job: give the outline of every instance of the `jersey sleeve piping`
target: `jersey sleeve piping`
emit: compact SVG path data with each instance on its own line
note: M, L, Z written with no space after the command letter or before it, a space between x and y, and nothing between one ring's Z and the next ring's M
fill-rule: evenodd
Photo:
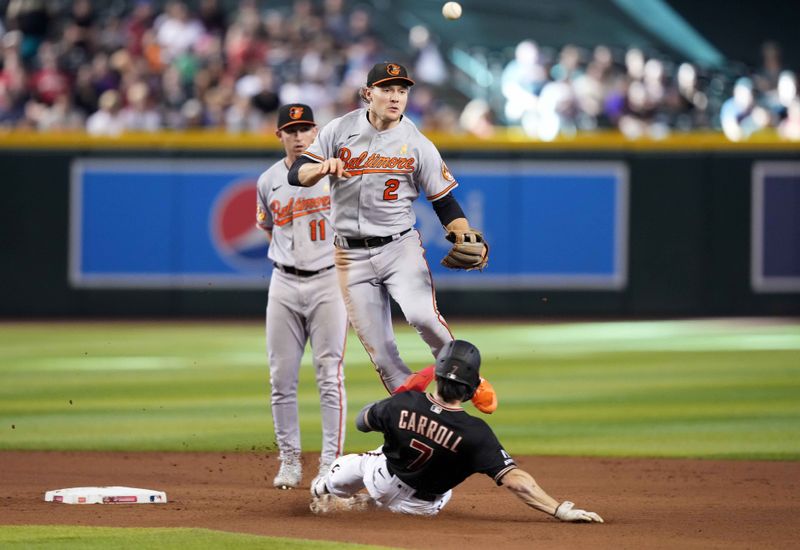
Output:
M375 431L374 427L369 423L369 412L370 412L372 408L370 406L363 414L363 419L365 424L370 430Z
M497 485L502 485L502 479L506 474L512 470L517 469L517 465L511 465L498 472L493 478Z
M323 162L325 159L321 157L309 152L310 151L305 151L301 154L315 161L319 162Z
M434 201L444 196L454 188L458 186L458 183L454 181L454 182L447 187L442 191L434 195L426 197L428 201Z

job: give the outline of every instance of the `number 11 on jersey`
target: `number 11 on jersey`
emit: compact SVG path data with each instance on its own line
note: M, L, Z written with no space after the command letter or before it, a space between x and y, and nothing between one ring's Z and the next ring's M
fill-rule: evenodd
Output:
M309 222L310 232L310 237L311 241L316 241L319 236L319 240L326 240L326 231L325 220L321 219L317 220L316 219Z

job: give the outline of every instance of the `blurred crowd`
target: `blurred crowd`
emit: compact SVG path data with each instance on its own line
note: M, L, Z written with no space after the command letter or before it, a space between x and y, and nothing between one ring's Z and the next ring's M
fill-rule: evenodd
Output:
M423 26L413 27L402 51L392 51L374 29L371 11L339 0L295 0L280 9L255 0L222 3L218 0L177 1L121 0L100 3L87 0L7 0L0 26L0 128L25 128L45 131L85 129L94 135L115 135L128 131L207 128L238 132L272 132L278 105L287 102L304 102L314 107L317 120L322 123L359 105L357 92L372 64L391 58L406 63L418 83L410 97L407 115L425 128L490 137L498 126L519 126L531 137L547 140L585 130L617 128L627 136L659 138L674 132L720 127L730 139L741 139L770 126L789 139L800 139L800 107L796 76L782 66L778 45L765 44L761 68L745 76L709 72L695 66L650 56L636 48L621 52L602 45L590 50L569 44L557 51L541 47L529 39L518 44L493 85L469 97L451 84L458 73Z
M357 89L365 80L370 67L384 58L383 46L372 31L370 14L363 9L345 10L344 0L325 0L321 6L308 0L296 0L289 10L262 9L256 0L240 0L233 10L225 10L217 0L201 0L191 5L178 0L157 4L146 0L100 3L83 0L57 2L42 0L9 0L2 25L2 69L0 73L0 126L45 130L86 128L92 134L114 135L126 131L155 131L161 129L215 128L235 132L272 131L277 107L282 102L305 102L315 107L318 120L324 121L357 105Z
M776 43L765 43L762 49L762 66L752 74L740 76L729 71L707 71L687 62L679 63L653 56L647 57L641 49L631 48L623 52L615 52L607 46L598 46L590 51L571 45L564 46L557 54L543 54L536 42L526 40L517 45L513 57L502 70L503 119L510 124L519 124L528 135L548 141L559 135L572 135L578 131L617 127L628 138L649 137L659 139L671 133L700 129L722 129L727 137L736 141L745 139L755 132L768 127L776 128L780 135L788 139L800 139L800 104L795 73L783 67L780 48Z

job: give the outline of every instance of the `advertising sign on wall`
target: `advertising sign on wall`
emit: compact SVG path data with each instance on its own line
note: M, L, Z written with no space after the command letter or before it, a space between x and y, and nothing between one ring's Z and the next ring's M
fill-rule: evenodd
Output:
M255 225L257 177L277 159L259 161L216 161L185 159L127 159L75 160L72 167L70 226L70 279L72 286L99 288L265 288L271 272L265 236ZM628 176L623 162L586 162L548 163L517 161L455 162L449 167L461 185L454 191L472 225L483 230L490 247L490 263L483 272L453 272L438 264L450 246L435 212L423 197L414 206L428 261L438 288L518 288L623 289L627 282Z

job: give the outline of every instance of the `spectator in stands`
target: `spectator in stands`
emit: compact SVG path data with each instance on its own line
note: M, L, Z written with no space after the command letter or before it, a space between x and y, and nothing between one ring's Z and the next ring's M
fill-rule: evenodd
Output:
M547 72L540 58L538 45L530 40L525 40L516 45L514 57L504 68L501 79L502 92L505 99L505 118L511 122L516 122L522 119L523 115L527 112L535 109L538 99L538 93L547 81Z
M790 103L787 109L787 117L781 121L778 128L779 135L785 139L796 141L800 141L800 98L795 97Z
M99 110L87 118L86 125L86 129L89 134L99 136L103 135L108 136L116 136L122 133L125 128L120 112L121 106L121 102L119 94L116 90L107 90L100 95L99 102Z
M44 41L39 48L39 59L41 66L38 70L33 73L30 80L31 89L36 100L47 105L52 105L57 97L66 94L70 93L70 86L68 76L62 72L58 66L58 58L53 44Z
M25 64L29 63L34 59L41 44L47 36L50 25L51 15L44 0L10 0L7 7L6 16L6 21L10 29L18 29L22 34L19 54Z
M780 73L775 90L771 90L764 95L762 103L766 109L770 112L772 124L776 126L787 116L788 109L793 100L797 97L797 80L795 74L791 71L785 70Z
M645 57L642 51L638 48L630 48L625 55L625 66L628 77L632 81L641 81L644 77Z
M41 110L36 120L36 129L42 131L72 131L84 128L84 115L73 105L71 93L64 93L55 98L51 106L41 105Z
M0 62L0 126L45 129L73 127L77 119L99 113L98 98L107 91L119 92L117 99L125 98L126 127L153 129L155 120L164 128L199 128L262 131L281 97L312 104L321 122L358 106L357 90L373 63L404 57L390 51L372 26L372 10L386 9L379 3L368 9L354 4L355 0L296 0L262 11L258 0L118 0L111 2L48 0L7 0ZM498 84L488 85L488 77L461 87L462 81L450 77L448 62L425 28L419 25L409 32L410 55L417 80L435 88L430 94L419 93L407 112L427 129L457 130L460 112L461 128L477 136L491 136L497 119L522 127L532 136L542 140L580 131L617 127L628 137L666 135L667 131L710 127L718 123L738 140L767 125L778 129L781 136L795 135L797 79L784 65L777 43L764 43L761 66L755 71L708 70L661 56L646 55L638 46L618 51L600 44L591 52L573 44L562 45L554 61L549 47L540 48L533 40L520 41L505 68L495 52L477 51L474 60L485 63L483 75L500 75ZM753 80L749 93L740 91L722 108L735 78L743 73ZM92 125L114 129L117 116L107 109ZM148 91L144 106L126 98L141 96L142 84Z
M3 64L0 73L0 124L5 127L14 126L24 115L24 106L30 96L28 89L28 74L22 62L20 55L22 36L18 31L10 31L3 38Z
M221 36L225 34L227 27L227 18L225 12L221 7L218 0L201 0L199 8L199 19L204 28L207 33L217 36Z
M742 77L737 80L733 92L733 96L722 105L720 116L723 131L730 140L737 141L748 138L751 134L765 127L769 122L769 115L767 111L756 103L753 91L753 83L750 78Z
M783 69L782 54L780 46L776 42L770 41L766 41L762 46L761 52L762 56L762 64L754 76L755 90L761 93L766 93L772 90L776 89L780 74Z
M495 133L495 125L492 111L487 101L479 98L471 100L464 108L459 118L459 123L461 127L471 134L483 139L491 138Z
M233 104L227 111L225 118L225 126L227 131L232 133L253 132L258 132L262 130L263 126L263 116L253 106L250 100L250 97L237 95L234 100Z
M699 128L708 127L709 120L707 112L708 102L706 94L698 89L697 71L693 64L683 63L678 67L675 85L669 90L665 102L671 121L671 126L684 131Z
M413 26L409 33L409 44L414 52L414 70L412 74L415 76L416 81L433 85L438 86L444 85L448 78L448 72L446 63L438 47L432 39L430 33L427 28L421 25Z
M184 2L174 0L167 3L165 13L157 18L155 24L157 42L162 50L162 60L168 64L182 54L188 52L204 33L204 29L201 23L191 15L187 6Z
M145 54L143 39L145 33L152 28L154 13L152 3L148 0L137 0L130 14L123 22L123 32L128 49L132 55L138 57Z
M153 106L150 99L150 92L146 83L139 81L130 85L127 89L127 104L121 111L120 116L124 130L128 131L145 132L154 132L159 130L162 126L160 113Z

